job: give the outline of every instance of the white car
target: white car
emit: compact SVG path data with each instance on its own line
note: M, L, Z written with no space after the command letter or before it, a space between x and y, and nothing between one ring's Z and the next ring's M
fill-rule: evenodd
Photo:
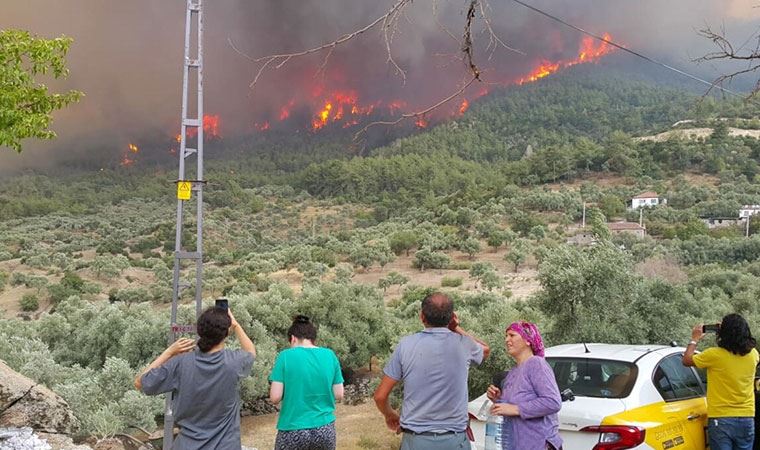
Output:
M646 449L705 450L706 444L707 408L705 394L706 389L704 373L693 368L683 366L681 359L685 348L651 345L570 344L546 348L545 357L554 372L560 391L564 393L562 408L559 413L559 427L564 450L605 450ZM490 408L490 402L484 394L468 404L474 439L473 448L483 450L486 418L481 412ZM568 395L574 396L574 400L564 399Z

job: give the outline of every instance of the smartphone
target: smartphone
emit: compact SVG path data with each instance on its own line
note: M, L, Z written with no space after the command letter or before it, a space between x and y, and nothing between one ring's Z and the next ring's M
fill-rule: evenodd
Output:
M215 301L215 308L224 310L228 310L229 305L228 304L228 299L224 298L220 298Z
M705 333L717 333L720 329L720 324L704 324L702 328L702 332Z

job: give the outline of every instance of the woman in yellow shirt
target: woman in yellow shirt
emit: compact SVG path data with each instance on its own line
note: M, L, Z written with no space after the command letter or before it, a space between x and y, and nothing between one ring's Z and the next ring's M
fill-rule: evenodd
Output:
M708 436L711 450L752 450L755 432L754 427L755 406L754 401L754 376L760 357L755 347L756 343L744 318L738 314L729 314L722 319L716 338L717 347L712 347L699 354L694 354L697 343L705 334L701 323L692 329L692 338L683 357L684 365L707 369Z

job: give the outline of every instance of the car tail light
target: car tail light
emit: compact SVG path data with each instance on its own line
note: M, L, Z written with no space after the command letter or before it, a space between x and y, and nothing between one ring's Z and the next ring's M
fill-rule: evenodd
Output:
M590 426L582 428L580 432L591 432L600 434L599 441L593 450L619 450L630 449L635 447L643 442L645 438L645 430L637 427L629 426L609 426L603 425L601 426Z

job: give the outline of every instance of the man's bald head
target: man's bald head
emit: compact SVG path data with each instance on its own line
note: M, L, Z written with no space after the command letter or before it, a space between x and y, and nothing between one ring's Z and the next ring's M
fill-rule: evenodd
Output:
M430 327L447 327L454 313L453 302L447 295L439 292L435 292L425 297L422 302L422 314L425 321Z

